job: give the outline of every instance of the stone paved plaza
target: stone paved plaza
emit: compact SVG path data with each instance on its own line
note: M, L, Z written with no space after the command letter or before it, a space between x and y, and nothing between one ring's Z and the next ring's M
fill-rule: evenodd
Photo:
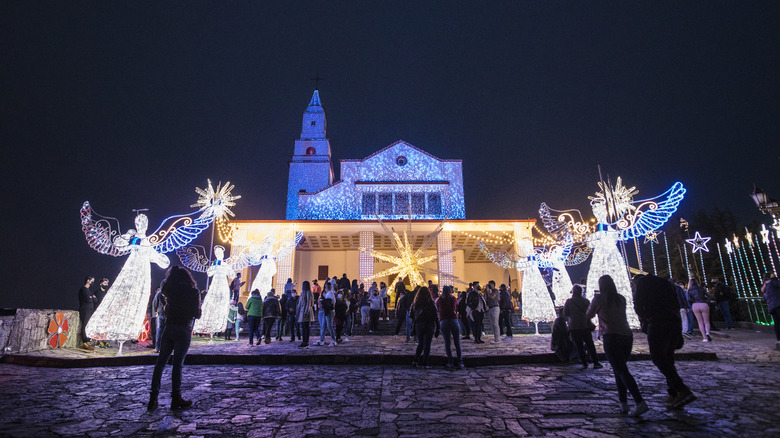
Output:
M186 365L184 372L184 395L196 401L192 409L174 412L169 409L170 367L164 375L160 409L150 414L146 410L152 366L144 365L57 369L0 364L0 379L2 383L0 435L5 436L227 436L541 436L780 436L780 351L775 351L772 334L743 329L732 332L718 332L713 343L688 341L681 352L715 352L717 361L678 361L681 374L700 399L679 412L664 409L665 386L662 376L648 360L633 361L629 364L651 409L638 420L618 414L614 379L608 364L601 370L581 370L577 364L539 364L468 367L454 372L440 367L425 370L399 365ZM411 355L415 346L388 336L357 336L350 344L299 351L286 342L252 347L243 342L193 342L192 355L263 355L274 354L347 355L355 353ZM499 358L506 355L548 353L549 337L524 335L498 345L465 343L465 354ZM40 352L37 357L107 357L111 352L88 353L76 350ZM647 349L643 335L637 333L634 350L638 357ZM138 344L128 349L128 357L150 355ZM435 340L432 354L443 355L442 340Z

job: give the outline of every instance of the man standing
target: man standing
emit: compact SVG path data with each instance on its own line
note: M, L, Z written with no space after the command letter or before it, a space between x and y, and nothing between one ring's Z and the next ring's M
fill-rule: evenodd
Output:
M724 319L727 330L734 330L734 323L730 311L729 301L733 296L732 290L717 278L713 282L713 295L717 305Z
M78 294L79 302L79 315L81 323L81 329L80 333L82 338L83 348L91 351L95 348L90 344L91 340L86 334L85 330L88 322L94 312L97 299L90 289L90 288L94 281L94 277L88 275L85 279L84 284L80 289Z
M242 275L239 271L236 276L231 283L230 287L231 291L231 302L238 302L239 300L240 289L246 282L241 280Z
M95 311L99 307L109 288L109 279L105 278L102 278L99 284L98 288L95 292L96 301L94 305ZM105 348L109 347L109 342L105 340L97 342L100 348Z
M152 302L152 320L154 323L155 329L153 335L153 347L155 348L155 352L159 353L160 343L161 336L165 326L165 314L164 310L165 304L165 298L162 292L162 288L164 285L164 280L156 292Z
M481 292L481 288L478 282L473 282L471 290L467 296L467 307L471 316L473 323L474 342L478 344L484 343L481 338L482 338L484 314L487 310L487 306L486 301Z
M315 312L318 311L318 304L320 296L322 292L322 288L318 283L318 279L313 279L312 282L311 288L312 294L314 298L315 308L314 306ZM331 288L331 290L336 290L333 288Z
M668 408L679 409L697 398L685 384L677 372L674 362L674 350L682 348L683 344L681 321L678 302L674 286L668 281L653 275L639 275L635 278L636 292L634 299L634 308L646 334L652 362L666 378L668 395L665 402Z
M499 300L500 315L499 320L499 324L500 328L506 336L508 340L513 337L512 328L512 312L514 308L512 298L505 284L502 284L499 288L500 297Z
M500 309L499 292L495 286L495 281L490 280L485 289L485 297L488 309L488 316L493 332L494 338L491 343L496 344L500 343L500 330L499 323Z

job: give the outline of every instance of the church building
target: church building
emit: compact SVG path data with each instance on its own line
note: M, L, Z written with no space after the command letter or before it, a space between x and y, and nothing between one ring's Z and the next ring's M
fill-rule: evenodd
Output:
M418 249L427 237L443 222L443 229L425 255L438 255L426 266L439 274L423 276L441 286L449 284L463 291L467 282L495 280L500 284L509 281L516 288L520 272L509 272L491 263L479 250L476 242L483 241L498 250L513 250L517 240L530 239L535 220L466 220L462 163L460 159L441 159L401 139L364 158L340 160L340 180L335 180L330 142L327 137L327 121L318 90L315 91L303 115L300 136L294 143L289 169L286 216L284 221L234 220L235 233L233 246L258 242L273 232L277 242L290 242L299 231L304 236L292 252L277 259L277 272L273 284L280 291L288 277L299 282L316 279L321 281L344 274L369 286L371 281L391 283L394 278L374 276L393 265L368 254L372 250L397 256L390 238L378 220L400 233L411 223L410 246ZM251 279L253 273L248 268L243 277Z

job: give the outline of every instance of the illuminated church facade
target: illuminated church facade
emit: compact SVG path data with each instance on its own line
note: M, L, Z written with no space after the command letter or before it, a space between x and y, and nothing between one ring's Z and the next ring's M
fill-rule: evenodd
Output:
M510 282L516 288L520 273L514 270L510 272L491 263L478 249L477 241L486 241L493 249L512 250L519 240L530 240L534 220L466 220L462 163L460 159L441 159L401 139L362 159L344 159L340 161L340 180L335 180L330 142L327 137L327 121L319 93L316 89L303 115L300 137L295 141L288 171L288 186L285 221L234 221L236 242L258 242L273 232L278 240L290 239L298 232L303 232L303 239L292 253L278 260L274 286L281 291L288 277L299 282L316 279L323 280L344 274L361 282L384 281L388 284L394 279L373 276L393 265L368 255L370 249L390 254L396 251L377 218L397 231L403 230L411 218L411 242L416 249L444 220L444 227L426 255L438 255L428 266L441 274L427 278L441 285L449 284L463 290L466 282L495 280L499 283ZM248 269L244 276L251 279L253 273Z

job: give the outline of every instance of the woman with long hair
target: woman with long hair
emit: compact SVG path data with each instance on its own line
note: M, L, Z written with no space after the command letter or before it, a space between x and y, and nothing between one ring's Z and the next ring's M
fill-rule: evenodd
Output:
M296 320L300 325L302 337L302 342L297 348L308 348L310 333L310 325L313 320L314 322L314 300L309 281L303 281L301 288L301 294L296 309Z
M605 354L612 367L618 391L621 413L638 416L647 411L648 407L641 394L634 378L628 370L627 362L632 350L633 340L633 334L629 326L626 315L626 299L619 294L611 276L606 275L599 277L598 284L599 288L586 312L586 318L589 319L598 314ZM630 392L635 403L635 407L630 412L627 400L627 392Z
M452 286L443 286L442 295L436 300L435 304L437 308L441 331L445 344L445 351L448 357L447 368L455 366L463 369L462 352L460 342L460 334L457 311L458 301L453 294L453 290ZM453 364L453 359L451 349L451 338L454 343L456 351L457 362Z
M410 312L413 316L415 333L418 340L418 345L416 350L415 359L412 365L413 367L422 366L429 369L428 360L430 352L430 348L437 322L438 317L436 307L433 302L429 291L427 287L421 287L415 296Z
M173 353L173 370L171 375L172 387L172 394L171 409L180 409L192 406L192 401L183 399L181 393L181 385L183 364L190 345L194 319L201 317L200 298L197 286L189 271L178 266L172 266L169 271L161 292L164 296L166 301L165 309L166 319L166 324L160 339L160 352L153 372L150 399L147 406L148 410L153 411L158 407L158 395L160 390L162 373L169 358Z
M706 288L700 286L697 280L692 278L689 282L688 287L688 295L692 310L697 320L698 326L703 338L702 342L711 342L710 329L710 319L709 304L711 300L710 296L706 289Z

